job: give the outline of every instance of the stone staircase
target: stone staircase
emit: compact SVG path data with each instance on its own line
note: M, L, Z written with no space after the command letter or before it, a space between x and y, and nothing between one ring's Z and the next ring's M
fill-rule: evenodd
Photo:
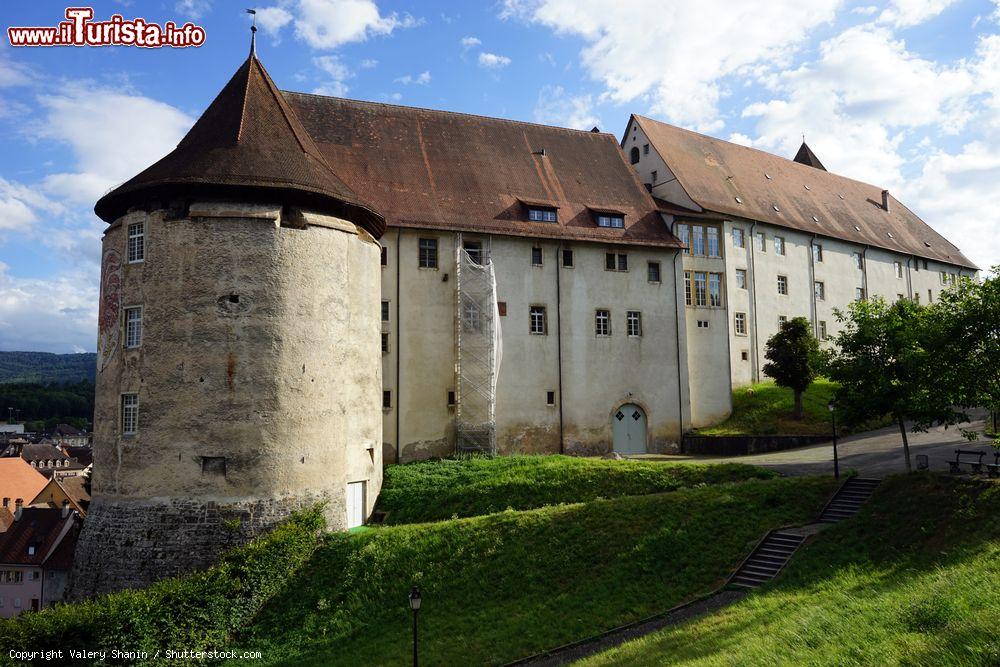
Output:
M825 523L833 523L850 517L856 514L860 508L870 497L882 480L877 479L853 477L845 482L824 509L818 521Z
M734 586L745 588L755 588L772 579L778 574L805 539L805 536L779 530L770 532L758 545L731 578L728 583Z

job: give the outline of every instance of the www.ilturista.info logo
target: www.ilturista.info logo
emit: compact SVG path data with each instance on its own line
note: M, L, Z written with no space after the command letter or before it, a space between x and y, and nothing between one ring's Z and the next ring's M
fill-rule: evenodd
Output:
M17 47L70 46L134 46L146 48L172 47L179 48L200 46L205 42L206 34L204 28L188 22L178 27L172 20L161 25L138 18L127 20L115 13L108 21L92 21L95 12L89 7L70 7L65 10L66 21L60 21L56 27L9 27L7 31L10 44Z

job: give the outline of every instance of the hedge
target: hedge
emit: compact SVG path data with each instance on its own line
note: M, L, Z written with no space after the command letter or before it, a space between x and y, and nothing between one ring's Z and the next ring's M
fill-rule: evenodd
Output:
M107 651L107 659L92 664L126 664L162 662L165 649L203 651L224 648L232 632L248 623L268 600L283 588L291 575L311 557L318 544L318 535L326 525L319 507L298 512L271 531L225 554L216 565L206 570L158 582L146 589L121 591L80 603L62 605L10 619L0 619L0 664L8 664L12 651L64 649ZM112 649L149 654L149 660L113 659ZM159 660L152 660L158 651L162 651Z

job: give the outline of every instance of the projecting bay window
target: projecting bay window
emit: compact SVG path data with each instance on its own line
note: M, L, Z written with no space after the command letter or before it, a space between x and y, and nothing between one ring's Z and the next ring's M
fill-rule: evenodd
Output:
M610 310L599 309L595 311L595 335L601 337L611 336L611 327Z
M706 227L707 255L710 257L720 257L719 236L719 229L716 227Z
M708 306L715 307L722 307L721 291L722 273L712 273L693 271L685 271L685 294L686 304L690 306L704 307Z
M121 430L124 435L132 435L137 433L138 423L138 412L139 408L138 397L137 393L126 393L121 395Z
M144 234L144 222L130 223L127 229L127 260L129 264L134 263L143 262L145 253Z
M736 312L734 315L734 327L736 335L745 336L747 335L747 316L745 312Z
M529 333L535 335L547 335L547 329L546 306L535 305L529 307Z
M628 337L642 337L641 311L627 311L626 320L626 332Z
M691 229L692 245L692 255L701 256L705 255L705 244L704 227L699 225L693 225Z
M125 321L125 348L137 348L141 345L142 335L142 307L130 307L124 309Z
M434 269L438 268L438 240L435 238L420 238L418 243L419 247L419 253L418 264L419 268L429 268Z

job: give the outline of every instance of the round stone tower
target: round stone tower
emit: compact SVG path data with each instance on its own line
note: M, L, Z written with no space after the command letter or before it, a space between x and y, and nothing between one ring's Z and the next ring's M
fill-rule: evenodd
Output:
M109 225L103 240L92 502L78 546L71 583L73 599L138 585L211 564L224 549L243 542L302 507L324 500L329 527L342 530L368 517L381 486L380 238L385 220L363 203L335 174L253 52L173 152L101 199L94 209Z

